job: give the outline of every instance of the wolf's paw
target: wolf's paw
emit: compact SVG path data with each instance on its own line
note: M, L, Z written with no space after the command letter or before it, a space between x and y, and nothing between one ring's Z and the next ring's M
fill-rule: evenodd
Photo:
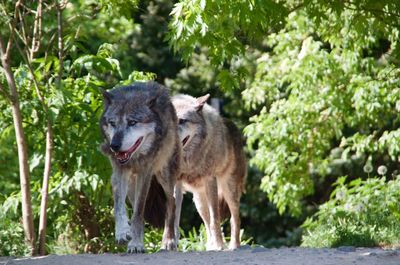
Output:
M130 254L145 253L144 244L142 242L138 242L134 240L130 240L132 241L129 241L128 246L127 253Z
M165 239L162 241L161 248L161 249L171 251L176 251L177 249L177 240L173 239Z
M128 223L127 222L123 224L125 225L116 225L115 239L116 239L117 244L124 244L130 240L131 240L132 237L131 236L130 227Z
M210 241L212 242L207 242L206 246L206 250L209 251L219 251L224 249L223 243L221 242L219 243L215 241Z
M235 241L230 241L229 246L229 250L233 250L238 248L240 247L240 243L239 243Z

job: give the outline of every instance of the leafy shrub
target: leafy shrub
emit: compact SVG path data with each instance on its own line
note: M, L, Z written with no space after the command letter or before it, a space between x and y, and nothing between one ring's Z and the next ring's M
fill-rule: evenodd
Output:
M394 179L387 182L385 177L370 178L366 180L356 179L345 185L346 176L339 178L335 184L336 188L332 193L329 201L320 206L319 210L312 218L308 218L303 225L305 229L302 245L309 247L334 247L343 245L362 246L394 246L399 245L400 241L399 237L400 231L400 175Z
M198 230L194 227L186 233L182 230L180 230L181 235L181 239L179 240L179 244L178 248L179 250L184 252L193 251L205 251L206 249L207 235L206 230L204 224L201 224ZM247 239L243 237L244 230L242 228L240 232L241 240L241 245L245 245L250 244L253 242L253 238L247 238ZM225 243L229 242L231 237L227 236L223 238Z
M24 233L22 223L14 221L10 217L14 218L17 216L17 212L20 199L20 194L16 193L7 197L1 205L0 203L0 247L0 256L19 256L26 255L30 252L26 244L24 244Z

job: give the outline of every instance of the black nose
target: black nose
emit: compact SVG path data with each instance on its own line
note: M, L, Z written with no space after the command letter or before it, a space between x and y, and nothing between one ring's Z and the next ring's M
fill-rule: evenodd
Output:
M117 142L115 142L113 141L110 145L110 147L113 152L117 152L119 151L121 147L121 143Z
M117 131L114 136L113 136L111 140L110 147L113 152L117 152L121 149L123 136L123 132L121 131Z

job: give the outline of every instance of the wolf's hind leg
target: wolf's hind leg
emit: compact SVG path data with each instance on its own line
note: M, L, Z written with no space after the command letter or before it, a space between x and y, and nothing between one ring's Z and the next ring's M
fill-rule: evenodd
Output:
M174 187L173 183L165 183L165 185L163 186L166 197L166 212L164 229L162 242L161 247L161 249L170 250L177 250L177 240L176 236L175 229L176 208L174 194Z
M113 195L114 199L114 205L115 227L115 237L117 244L122 244L127 242L131 239L130 228L128 219L126 211L126 207L125 202L127 194L128 185L126 176L124 176L122 172L118 171L113 173L111 179Z
M231 176L226 176L220 186L222 189L221 191L223 199L225 200L228 206L231 215L230 222L231 233L231 237L229 245L229 249L237 249L240 245L240 220L239 211L240 207L241 187L237 185L237 180L238 178L233 175Z
M220 218L219 214L218 195L218 190L217 181L215 177L211 177L206 183L206 189L207 203L209 212L210 220L210 233L211 237L207 241L207 250L223 250L223 242L222 238Z
M179 229L181 212L183 198L182 181L181 183L180 181L176 183L174 190L175 203L176 207L175 213L174 230L176 240L178 246L178 242L180 237L180 233Z
M234 192L230 193L228 193L225 197L225 199L228 205L231 215L230 221L231 233L231 237L229 245L229 249L233 250L234 249L238 248L240 245L240 218L239 213L240 199L240 195Z

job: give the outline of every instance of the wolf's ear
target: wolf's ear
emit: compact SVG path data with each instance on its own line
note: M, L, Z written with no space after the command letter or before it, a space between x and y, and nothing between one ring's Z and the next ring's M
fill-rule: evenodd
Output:
M153 97L147 101L147 104L150 109L154 107L155 106L157 101L158 95L157 95Z
M113 99L113 95L105 90L103 89L101 89L104 101L104 106L106 107L111 104L111 103Z
M151 109L157 104L158 98L162 96L163 95L161 91L156 91L147 101L147 106ZM160 102L163 100L158 101Z
M206 95L196 98L197 102L197 103L196 107L195 107L198 112L202 110L205 103L206 103L210 96L210 94L206 94Z

